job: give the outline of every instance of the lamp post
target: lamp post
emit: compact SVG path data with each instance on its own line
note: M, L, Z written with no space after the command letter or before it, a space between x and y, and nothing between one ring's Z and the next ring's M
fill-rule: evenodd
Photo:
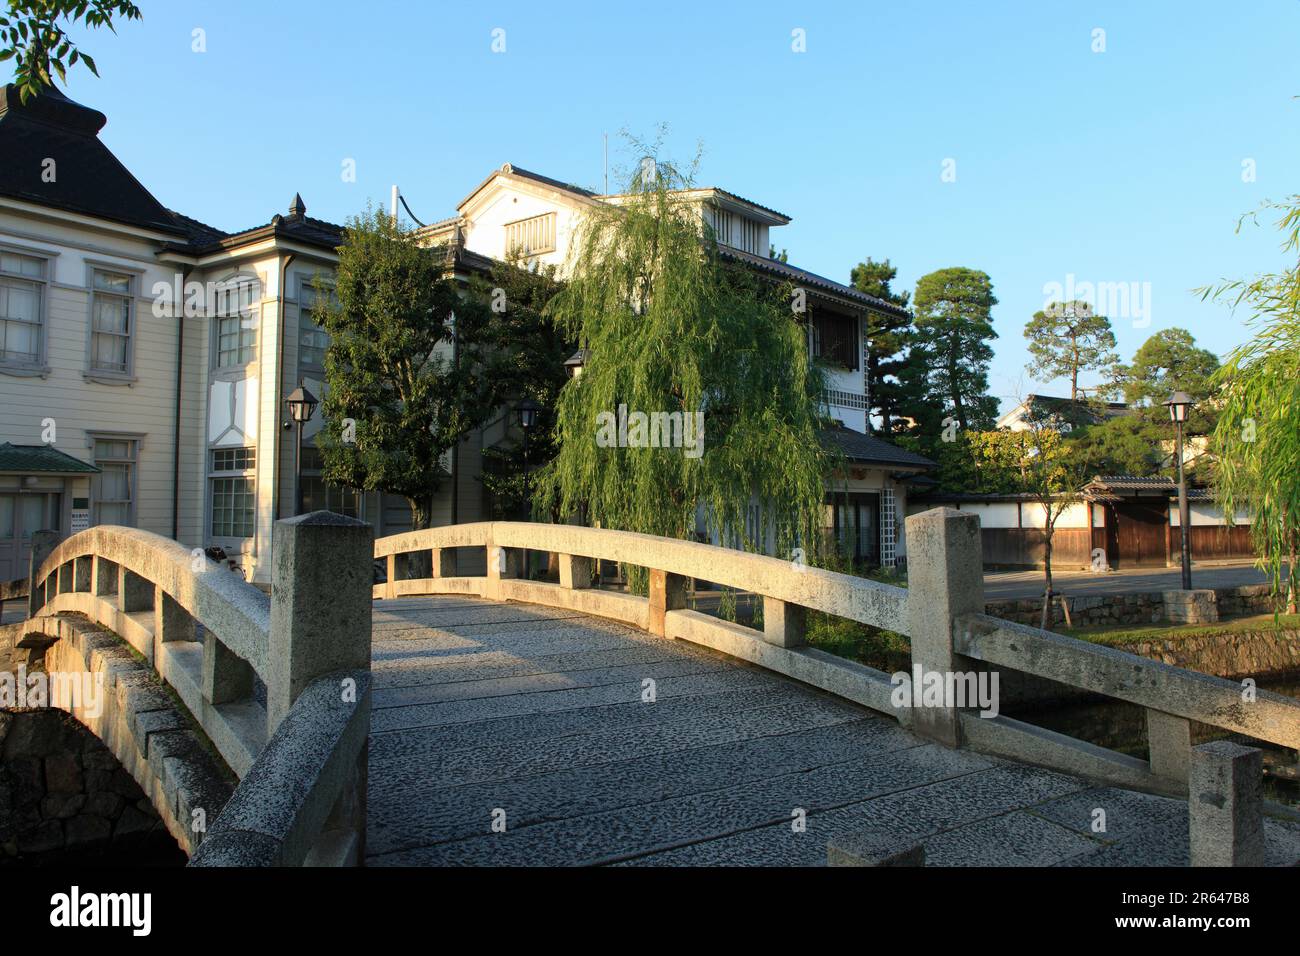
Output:
M515 409L519 416L519 421L523 430L524 482L524 492L526 502L530 497L530 487L528 453L529 449L529 433L536 423L537 415L542 407L530 398L525 398ZM524 578L529 578L531 574L531 552L524 551Z
M301 378L297 388L286 397L285 402L292 420L296 425L295 468L295 516L301 515L303 504L301 477L301 457L303 426L311 419L318 402L315 396L304 386Z
M538 413L542 407L530 398L525 398L515 409L519 416L519 421L523 431L524 478L525 484L525 492L527 495L529 488L529 470L528 466L529 432L534 427Z
M1189 539L1189 510L1184 469L1184 447L1183 432L1193 401L1191 396L1181 391L1177 391L1163 403L1169 410L1170 417L1176 427L1176 452L1178 468L1178 492L1180 527L1182 589L1191 590L1191 581Z

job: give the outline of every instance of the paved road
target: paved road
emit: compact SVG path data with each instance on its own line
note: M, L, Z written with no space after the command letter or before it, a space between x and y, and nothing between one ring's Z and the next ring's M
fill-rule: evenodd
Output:
M1095 573L1076 571L1054 571L1054 591L1071 596L1095 596L1176 589L1181 587L1181 571L1177 568L1139 568L1130 570ZM985 600L1039 597L1043 592L1043 571L1032 571L991 573L985 575ZM1193 586L1199 588L1227 588L1267 582L1266 575L1249 564L1192 567Z
M1186 864L1186 806L1181 801L1093 786L1077 778L926 743L883 716L740 662L606 621L552 609L441 596L377 602L374 620L375 699L370 747L368 865L824 865L827 841L841 831L883 830L924 843L931 865L1087 865ZM1267 822L1274 855L1300 856L1300 826ZM1095 807L1107 809L1108 833L1090 832ZM647 679L654 682L655 702L642 701ZM800 833L792 826L801 810L807 823Z

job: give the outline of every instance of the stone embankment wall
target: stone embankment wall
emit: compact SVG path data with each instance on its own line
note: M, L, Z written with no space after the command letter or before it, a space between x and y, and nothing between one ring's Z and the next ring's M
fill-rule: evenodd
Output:
M60 709L37 709L21 711L0 711L0 864L58 863L92 856L123 863L144 860L182 864L186 859L141 788L107 748L81 724Z
M1144 592L1101 596L1080 596L1066 599L1070 606L1070 622L1076 627L1130 625L1141 626L1164 623L1169 620L1165 604L1165 592ZM1268 584L1214 590L1219 618L1224 618L1273 613L1274 608ZM1040 598L986 601L986 614L1014 622L1038 626L1041 620L1042 602ZM1065 612L1058 597L1053 603L1049 628L1067 626Z

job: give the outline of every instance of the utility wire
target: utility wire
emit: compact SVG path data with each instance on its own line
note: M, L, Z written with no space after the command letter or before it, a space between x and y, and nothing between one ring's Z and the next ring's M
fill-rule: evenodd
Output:
M408 215L419 227L424 228L426 224L420 221L412 212L403 195L398 191L398 198Z

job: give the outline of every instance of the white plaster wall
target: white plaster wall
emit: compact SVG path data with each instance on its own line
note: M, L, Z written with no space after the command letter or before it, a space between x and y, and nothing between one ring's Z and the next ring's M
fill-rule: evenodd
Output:
M488 187L472 205L464 230L465 246L471 251L500 260L506 257L506 224L553 212L556 216L556 251L534 257L541 263L556 266L565 274L570 249L574 242L581 215L580 202L564 199L563 194L553 191L536 191L499 179L496 184Z
M0 209L0 244L36 255L48 254L45 325L47 375L43 378L0 374L0 442L42 444L42 419L55 419L55 448L85 462L93 458L89 431L142 433L137 466L136 501L137 526L170 537L172 520L172 464L177 323L170 315L154 316L152 291L156 282L171 282L172 270L157 261L157 242L107 229L88 229L9 209ZM89 321L88 261L137 273L134 313L134 383L108 384L87 380Z
M1216 505L1196 503L1189 503L1189 510L1190 526L1219 526L1226 525L1226 519L1223 510ZM1181 524L1176 498L1170 502L1170 522L1172 526L1177 527ZM1243 513L1234 515L1234 523L1238 525L1247 525L1251 523L1249 515Z

